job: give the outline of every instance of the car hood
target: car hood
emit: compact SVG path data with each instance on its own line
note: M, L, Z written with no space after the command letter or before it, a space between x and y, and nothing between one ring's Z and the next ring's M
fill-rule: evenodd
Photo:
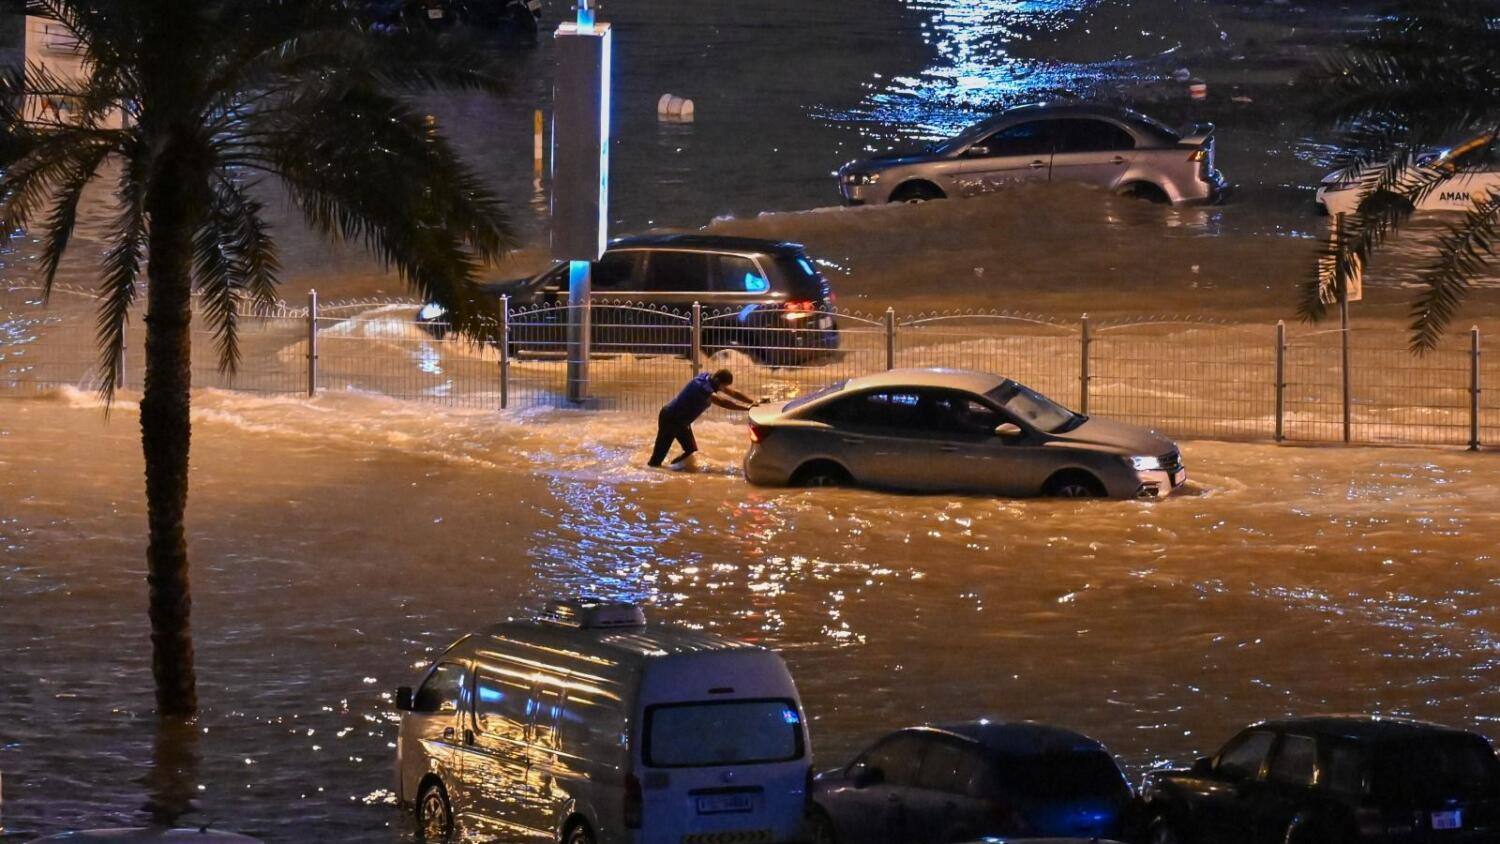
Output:
M1176 449L1175 442L1150 429L1106 419L1090 417L1082 424L1072 430L1052 435L1058 440L1073 444L1096 446L1131 455L1160 456Z
M937 156L927 152L898 152L879 155L853 162L845 166L844 172L864 172L926 162L934 160Z

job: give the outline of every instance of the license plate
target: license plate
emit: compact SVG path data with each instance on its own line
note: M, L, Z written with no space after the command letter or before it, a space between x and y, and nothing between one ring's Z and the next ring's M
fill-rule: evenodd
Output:
M702 814L739 813L752 811L754 807L751 795L745 794L729 794L697 797L697 813Z
M1449 811L1435 812L1431 814L1431 827L1435 830L1462 829L1462 818L1461 811L1457 810Z
M444 13L442 9L427 9L427 15L429 19L441 19L444 17Z

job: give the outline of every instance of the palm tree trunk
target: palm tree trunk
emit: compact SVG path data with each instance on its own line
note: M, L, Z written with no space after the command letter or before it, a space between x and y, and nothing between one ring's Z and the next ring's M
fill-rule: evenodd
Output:
M196 713L197 699L190 620L191 598L184 520L189 477L191 357L191 300L194 233L198 219L194 172L182 156L163 154L147 192L146 211L149 216L148 299L145 348L145 379L140 414L145 465L149 537L147 553L150 614L158 715L188 717Z

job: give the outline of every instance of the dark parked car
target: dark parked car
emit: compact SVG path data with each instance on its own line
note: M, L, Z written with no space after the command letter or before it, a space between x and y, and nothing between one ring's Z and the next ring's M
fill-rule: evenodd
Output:
M616 239L591 269L593 348L597 354L688 355L692 345L689 315L694 301L702 305L701 350L706 354L737 347L759 362L774 365L802 364L833 355L840 346L830 286L800 244L748 238L700 235L648 235ZM479 285L482 293L496 301L508 294L512 316L511 351L518 354L561 355L565 348L569 266L561 263L533 277ZM418 321L440 339L446 331L443 308L430 303L418 313Z
M1106 837L1116 835L1132 797L1129 785L1110 754L1098 741L1065 729L1035 723L978 721L944 726L907 728L883 737L844 768L821 774L815 779L809 831L814 844L915 844L957 842L989 836L1064 837Z
M376 27L412 30L422 29L437 30L462 25L535 38L542 10L540 0L370 0L366 5L366 16Z
M1500 764L1488 739L1474 733L1408 720L1343 715L1264 722L1244 729L1213 756L1200 759L1190 768L1149 772L1141 789L1151 844L1194 842L1201 844L1353 844L1357 842L1448 842L1459 843L1500 842Z

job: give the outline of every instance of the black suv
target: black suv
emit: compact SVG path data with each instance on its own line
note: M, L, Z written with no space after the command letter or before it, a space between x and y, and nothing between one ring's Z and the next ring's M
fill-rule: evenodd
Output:
M758 362L773 365L803 364L834 355L840 343L829 284L799 244L741 237L669 234L626 237L612 241L604 255L592 265L592 342L595 353L689 355L692 345L689 316L693 302L700 303L702 316L701 350L707 355L722 349L739 348ZM480 284L481 293L496 300L508 294L511 317L511 351L518 354L559 355L565 351L569 267L563 262L531 278ZM447 331L442 307L432 302L421 309L417 320L440 339Z
M1500 762L1488 740L1477 734L1415 721L1358 716L1338 716L1269 721L1245 728L1212 757L1199 759L1191 768L1148 772L1142 786L1146 839L1154 844L1195 841L1201 844L1352 844L1358 842L1450 842L1457 844L1500 841Z

